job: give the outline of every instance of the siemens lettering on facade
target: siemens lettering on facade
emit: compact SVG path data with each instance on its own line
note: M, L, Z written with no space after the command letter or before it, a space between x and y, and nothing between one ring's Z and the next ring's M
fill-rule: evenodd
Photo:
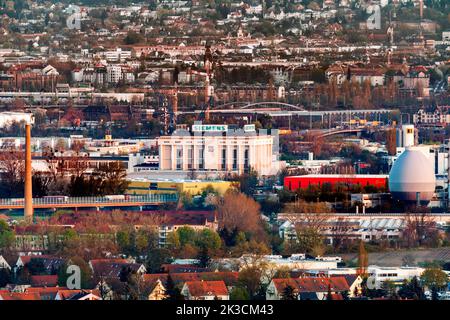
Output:
M228 130L228 126L226 125L193 125L192 128L192 132L225 132Z

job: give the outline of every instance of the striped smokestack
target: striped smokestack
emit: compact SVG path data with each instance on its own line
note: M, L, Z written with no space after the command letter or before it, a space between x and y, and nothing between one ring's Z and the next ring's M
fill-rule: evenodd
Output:
M31 148L31 128L30 124L26 124L26 128L25 151L25 185L24 196L25 200L24 211L25 220L30 223L34 222L33 221L32 186L32 171Z

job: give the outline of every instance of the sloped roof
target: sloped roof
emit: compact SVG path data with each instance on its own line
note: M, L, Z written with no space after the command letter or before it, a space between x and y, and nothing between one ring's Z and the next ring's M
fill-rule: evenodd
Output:
M130 268L131 272L137 272L141 268L142 264L128 262L126 259L97 259L92 261L91 259L90 264L93 270L95 276L100 276L108 278L111 277L115 278L119 278L121 271L125 268Z
M299 293L304 292L328 292L329 287L331 291L340 292L349 290L349 286L345 278L346 277L339 276L330 278L324 277L307 277L299 278L277 279L272 280L276 288L279 293L283 292L286 287L290 286Z
M32 286L35 287L53 287L57 285L58 283L58 276L56 275L33 275L30 280Z
M41 300L41 298L39 294L38 293L18 292L4 292L6 293L0 292L0 298L4 300Z
M185 284L187 287L191 296L197 297L206 296L219 296L228 295L228 291L224 282L225 281L189 281Z
M100 297L100 293L99 290L95 289L93 290L59 290L57 294L62 300L79 300L85 296L91 294L95 295L99 297Z
M195 273L171 273L170 276L175 285L181 287L184 283L188 282L197 281L222 281L228 286L233 286L237 284L239 272L197 272ZM169 276L169 274L145 274L143 276L145 282L152 283L156 282L159 279L165 286Z
M31 260L40 260L42 263L44 268L47 272L51 272L57 270L64 264L64 260L61 258L56 257L47 255L31 255L29 256L20 256L21 260L25 266L31 262Z

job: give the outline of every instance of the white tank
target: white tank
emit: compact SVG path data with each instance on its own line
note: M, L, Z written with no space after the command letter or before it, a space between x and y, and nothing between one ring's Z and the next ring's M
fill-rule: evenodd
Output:
M433 196L435 190L436 180L433 167L433 163L426 157L420 149L413 147L408 147L399 157L394 163L389 174L389 188L391 193L394 198L402 201L415 202L419 198L421 203L425 204L429 202Z

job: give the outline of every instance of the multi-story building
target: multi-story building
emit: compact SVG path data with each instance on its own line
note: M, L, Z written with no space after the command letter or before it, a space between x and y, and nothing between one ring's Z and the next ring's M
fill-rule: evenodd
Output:
M274 151L274 136L268 134L258 133L254 130L250 131L239 130L233 131L228 131L227 125L194 125L191 132L184 130L177 130L170 136L166 136L158 138L160 162L160 170L183 171L197 170L201 171L232 172L240 174L254 170L260 175L269 175L274 174L280 170L280 163L277 159L277 155Z
M122 67L118 65L108 65L106 68L107 71L106 76L106 81L109 83L118 83L122 78Z
M387 267L369 266L368 269L369 278L368 281L369 285L373 286L373 288L379 289L385 281L391 281L399 285L405 280L410 280L415 277L420 278L421 274L423 273L424 269L419 267Z
M190 227L196 231L200 231L206 229L214 231L218 231L218 222L217 217L214 212L200 211L195 211L191 212L166 212L164 216L164 222L158 226L158 243L160 247L166 246L169 242L168 236L172 233L183 227Z
M448 113L449 107L445 106L447 107L439 107L432 110L419 109L413 116L413 120L415 124L446 124L450 123L450 114Z
M101 54L107 61L116 62L121 62L127 59L130 59L131 57L131 51L123 50L121 48L117 48L114 50L106 51Z

